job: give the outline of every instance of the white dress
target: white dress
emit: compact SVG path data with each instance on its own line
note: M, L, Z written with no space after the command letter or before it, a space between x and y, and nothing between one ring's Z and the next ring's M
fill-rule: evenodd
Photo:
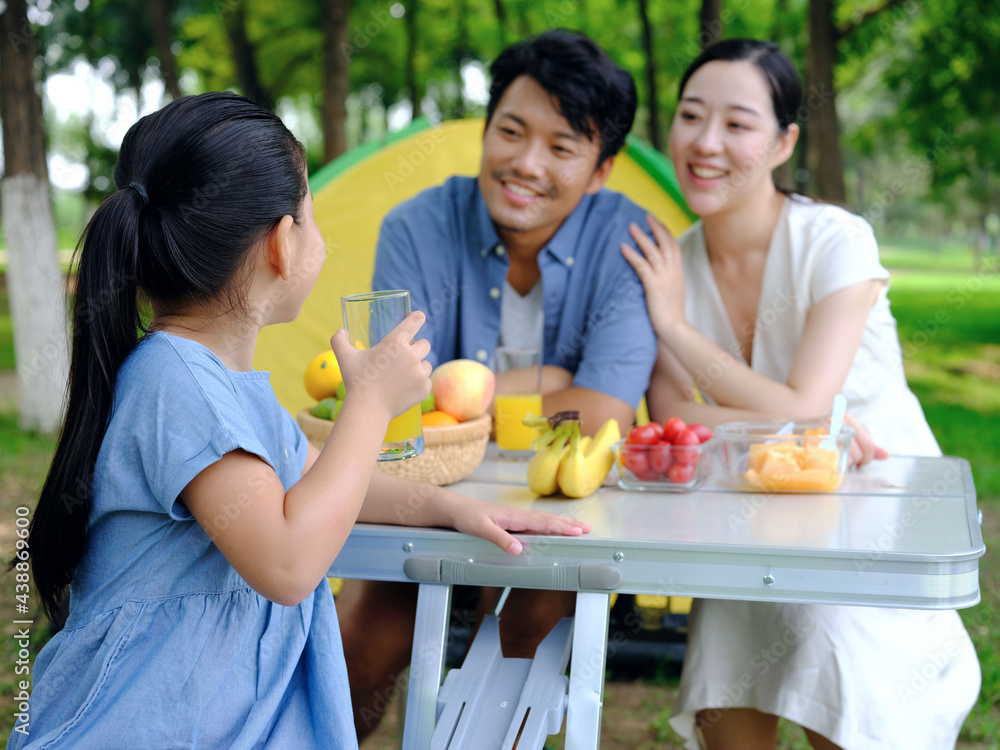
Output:
M981 673L973 646L957 612L711 600L698 600L692 609L681 687L670 724L687 740L686 747L696 750L695 713L709 709L746 707L781 716L819 733L846 750L943 750L954 747L961 726L980 693ZM827 294L868 279L887 279L870 225L862 219L836 207L796 196L785 201L766 259L750 366L777 382L786 382L809 309ZM906 384L896 326L886 295L888 283L869 315L863 338L843 389L850 413L859 418L878 444L901 455L941 455L919 403ZM687 320L741 362L742 354L708 262L700 221L679 238L684 254Z

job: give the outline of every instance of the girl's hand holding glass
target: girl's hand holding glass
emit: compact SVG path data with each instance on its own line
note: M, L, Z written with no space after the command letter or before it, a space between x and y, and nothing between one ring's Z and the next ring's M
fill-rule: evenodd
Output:
M655 241L633 223L629 228L630 234L642 252L641 254L627 244L622 244L622 253L635 270L644 286L650 318L655 331L660 335L671 326L684 321L685 288L681 248L667 227L652 216L646 216Z
M432 368L426 358L430 351L428 340L414 338L426 320L424 313L417 311L409 315L381 341L370 349L362 350L353 347L346 330L340 329L333 336L330 343L341 369L348 398L356 397L369 398L385 410L387 420L398 416L427 396L431 389L430 376Z

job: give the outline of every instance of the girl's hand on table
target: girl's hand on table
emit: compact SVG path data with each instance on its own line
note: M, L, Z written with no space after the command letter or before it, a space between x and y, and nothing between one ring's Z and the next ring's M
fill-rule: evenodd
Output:
M876 445L868 430L855 418L849 414L845 414L844 423L854 428L856 434L850 445L850 462L852 466L860 467L874 460L883 460L888 458L890 454L887 450Z
M655 242L633 222L628 231L642 252L641 254L623 242L621 247L622 253L635 270L644 287L649 315L655 331L659 334L674 324L685 320L684 310L685 290L681 248L666 226L649 214L646 220L652 232Z
M460 532L487 540L514 556L521 552L522 544L507 532L568 536L577 536L592 531L589 524L562 516L542 511L534 511L470 498L448 491L446 501L449 507L449 526Z

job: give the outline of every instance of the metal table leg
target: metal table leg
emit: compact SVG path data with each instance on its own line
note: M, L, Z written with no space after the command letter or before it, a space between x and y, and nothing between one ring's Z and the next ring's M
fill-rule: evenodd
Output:
M443 679L450 609L451 585L421 583L419 587L414 635L402 745L402 750L429 750L436 721L437 697Z
M599 745L609 621L609 593L577 593L570 674L565 750L599 750Z

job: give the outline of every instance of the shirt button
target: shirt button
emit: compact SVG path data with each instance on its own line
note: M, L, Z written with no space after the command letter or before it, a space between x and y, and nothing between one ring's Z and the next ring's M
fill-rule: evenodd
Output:
M566 258L565 264L570 267L574 266L575 261L573 257L571 256Z
M497 245L495 249L496 254L499 256L503 256L505 252L505 248L501 245Z
M501 292L499 288L494 287L489 290L489 294L492 299L497 299L501 296Z
M481 349L476 352L476 357L480 362L484 362L488 359L488 354L486 350Z

